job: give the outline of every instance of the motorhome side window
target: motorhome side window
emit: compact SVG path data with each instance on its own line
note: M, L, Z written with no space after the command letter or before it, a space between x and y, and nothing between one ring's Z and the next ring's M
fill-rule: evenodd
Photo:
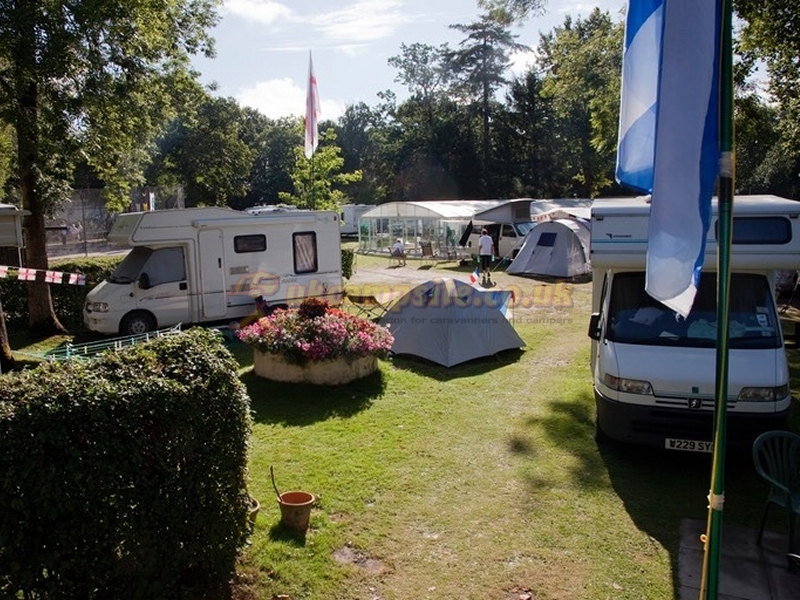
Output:
M249 253L266 251L267 245L266 236L262 234L255 235L234 236L234 249L235 253Z
M613 279L609 307L607 336L609 340L622 343L650 345L668 345L688 347L713 347L716 343L716 273L706 272L702 274L696 297L691 311L685 319L652 298L645 291L645 274L641 272L618 273ZM772 303L768 280L763 275L740 273L732 273L731 278L729 336L731 349L754 348L780 348L779 322Z
M790 220L785 217L776 216L772 217L733 217L732 244L737 245L777 245L789 243L792 238L792 229ZM715 221L715 239L718 239L718 221Z
M310 273L318 271L318 256L316 232L299 232L293 234L292 238L293 244L294 270L296 274Z

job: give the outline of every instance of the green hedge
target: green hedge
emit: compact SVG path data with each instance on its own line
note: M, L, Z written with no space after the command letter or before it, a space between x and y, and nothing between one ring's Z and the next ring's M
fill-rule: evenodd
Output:
M225 597L237 556L248 536L247 450L251 425L248 394L237 376L237 364L214 331L197 328L92 360L45 364L39 368L5 376L0 398L0 597L56 599L197 599Z
M352 277L354 269L353 269L355 257L355 252L351 249L342 248L341 253L342 271L342 275L344 279L349 279Z

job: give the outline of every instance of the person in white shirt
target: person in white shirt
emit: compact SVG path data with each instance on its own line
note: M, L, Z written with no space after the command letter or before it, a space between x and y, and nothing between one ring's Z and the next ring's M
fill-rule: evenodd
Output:
M481 272L484 284L490 280L490 269L491 263L494 253L494 242L486 229L482 229L480 237L478 241L478 251L479 255Z

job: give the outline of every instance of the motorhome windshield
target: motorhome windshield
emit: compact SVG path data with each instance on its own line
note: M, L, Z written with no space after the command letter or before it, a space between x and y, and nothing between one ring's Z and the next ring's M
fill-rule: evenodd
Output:
M607 339L616 342L647 345L664 345L688 347L714 347L716 343L716 273L703 273L691 312L685 319L652 298L645 291L645 272L618 273L614 278L610 300ZM780 348L779 322L774 307L767 278L761 275L733 273L730 282L730 296L729 345L730 349L755 348Z
M109 277L108 281L112 283L117 283L121 284L134 282L141 271L143 265L147 262L154 250L142 246L138 246L133 248L123 260L119 264Z

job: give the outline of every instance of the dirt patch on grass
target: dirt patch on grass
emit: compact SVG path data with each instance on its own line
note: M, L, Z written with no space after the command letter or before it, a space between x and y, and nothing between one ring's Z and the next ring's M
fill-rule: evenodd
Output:
M373 574L381 574L385 569L383 562L377 559L369 557L361 551L349 545L347 545L333 552L333 559L340 564L351 564L363 569L368 573Z

